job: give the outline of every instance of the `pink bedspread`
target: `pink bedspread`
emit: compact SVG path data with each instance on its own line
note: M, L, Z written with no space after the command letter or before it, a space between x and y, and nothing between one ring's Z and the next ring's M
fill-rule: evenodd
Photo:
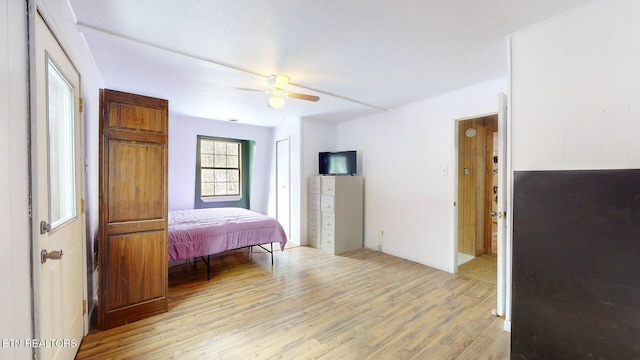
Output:
M252 211L240 208L214 208L210 209L204 209L169 211L168 218L169 247L168 252L170 261L198 257L253 245L265 244L277 242L283 251L287 240L285 233L279 222L274 218Z

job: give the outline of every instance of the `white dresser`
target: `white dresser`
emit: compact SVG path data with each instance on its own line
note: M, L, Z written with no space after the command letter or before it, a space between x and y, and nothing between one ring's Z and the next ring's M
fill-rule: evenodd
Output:
M309 180L308 188L309 198L309 217L308 221L309 237L309 245L330 253L336 254L362 247L363 243L363 178L359 176L311 176Z

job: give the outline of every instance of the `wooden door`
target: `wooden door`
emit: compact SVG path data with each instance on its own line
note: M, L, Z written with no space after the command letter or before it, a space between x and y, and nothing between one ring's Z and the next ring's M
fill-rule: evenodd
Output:
M80 76L39 13L36 22L36 116L34 121L31 153L33 158L32 197L32 206L34 222L34 247L36 260L34 265L35 303L35 338L44 340L43 345L34 348L39 359L73 359L83 335L84 295L84 242L85 224L82 205L83 171L82 133L79 108Z
M276 189L277 207L276 216L285 231L287 238L290 239L290 189L289 185L290 181L290 150L289 139L287 138L276 142Z
M100 90L101 123L100 128L100 236L99 243L100 273L99 327L104 329L134 321L167 311L168 267L167 223L167 173L168 101L110 90Z

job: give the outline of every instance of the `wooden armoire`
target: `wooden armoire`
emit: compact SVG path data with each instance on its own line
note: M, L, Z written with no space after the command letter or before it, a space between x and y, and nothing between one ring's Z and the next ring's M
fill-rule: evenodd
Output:
M168 311L167 293L168 287L167 206L168 122L168 101L111 90L100 89L99 211L99 237L98 241L99 279L98 326L103 330Z

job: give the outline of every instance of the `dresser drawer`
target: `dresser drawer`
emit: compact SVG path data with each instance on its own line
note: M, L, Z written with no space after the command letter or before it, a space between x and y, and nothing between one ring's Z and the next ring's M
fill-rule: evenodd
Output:
M314 210L320 210L320 195L309 195L309 199L308 206L309 204L309 209Z
M321 192L321 178L318 176L314 176L309 178L308 186L308 190L309 194L320 194Z
M322 221L321 219L322 225L322 230L326 229L328 230L335 231L335 213L323 212L322 215Z
M335 195L335 177L331 176L324 176L326 177L322 177L321 186L322 184L321 194L326 195Z
M323 240L321 244L321 245L320 249L326 252L333 253L335 252L335 244L333 240Z
M320 211L316 210L309 210L309 219L308 224L311 226L316 226L320 225L321 221L320 220Z
M316 226L309 226L309 245L314 246L312 247L320 248L319 244L321 240L319 234L320 232L318 227Z
M324 212L334 212L334 196L326 195L321 195L320 202L320 209Z
M328 229L322 228L321 231L322 241L333 241L335 237L335 233L333 229Z

